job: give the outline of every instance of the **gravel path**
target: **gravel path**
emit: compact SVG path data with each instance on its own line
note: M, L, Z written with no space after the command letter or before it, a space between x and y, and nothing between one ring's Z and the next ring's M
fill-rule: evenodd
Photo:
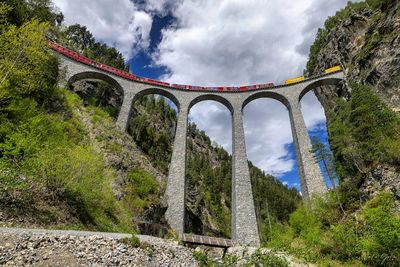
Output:
M138 236L141 241L140 247L135 248L125 243L121 240L132 235L126 234L121 234L77 231L43 230L10 228L0 228L0 265L5 266L198 266L197 261L193 258L191 249L181 246L176 242L148 236Z

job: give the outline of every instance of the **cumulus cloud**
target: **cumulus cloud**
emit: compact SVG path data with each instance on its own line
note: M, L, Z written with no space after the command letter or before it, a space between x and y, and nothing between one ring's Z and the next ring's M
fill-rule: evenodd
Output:
M223 147L230 153L232 152L232 118L230 112L223 104L213 101L203 101L193 106L190 112L189 117L189 121L195 121L197 126L201 130L205 130L210 138Z
M315 127L317 127L322 123L326 123L326 119L325 115L324 110L321 104L313 91L309 91L301 100L301 109L307 128L312 131L312 130L316 130Z
M156 63L167 67L170 71L167 80L179 83L189 83L203 85L216 85L221 84L236 85L269 81L281 81L289 75L294 75L300 72L307 57L296 52L295 45L302 43L302 37L299 33L305 25L304 20L299 19L310 3L310 0L298 1L285 0L275 1L258 1L254 0L242 1L226 0L222 1L202 0L200 1L185 1L177 7L173 14L177 19L178 26L164 30L158 52L155 56Z
M248 158L257 166L271 174L279 177L293 169L295 162L291 153L288 148L288 145L293 142L288 112L285 106L276 100L270 99L258 99L247 105L244 110L244 116L246 145Z
M147 13L137 9L133 2L126 0L115 1L111 0L83 1L79 0L53 0L54 4L65 14L65 21L67 25L78 23L86 26L92 32L96 39L116 47L126 58L130 57L139 49L146 49L149 44L149 36L152 24L152 17Z

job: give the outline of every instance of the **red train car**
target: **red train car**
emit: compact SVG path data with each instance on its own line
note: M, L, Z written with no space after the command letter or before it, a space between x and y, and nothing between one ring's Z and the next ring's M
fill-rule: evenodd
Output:
M120 70L104 64L96 62L76 52L66 48L55 42L49 40L49 46L55 51L81 63L92 66L96 68L130 80L137 81L159 86L163 86L177 89L190 90L197 90L220 91L243 91L274 87L273 83L250 85L237 87L227 86L207 87L187 85L176 84L172 84L165 82L148 78L140 77L122 70Z

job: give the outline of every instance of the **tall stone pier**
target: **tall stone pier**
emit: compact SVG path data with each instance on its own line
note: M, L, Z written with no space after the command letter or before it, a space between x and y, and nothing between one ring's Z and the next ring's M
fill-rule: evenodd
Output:
M234 107L232 129L233 136L232 163L232 171L233 175L232 180L232 237L237 243L258 247L260 242L254 204L248 162L246 153L245 136L243 122L242 106L241 103Z

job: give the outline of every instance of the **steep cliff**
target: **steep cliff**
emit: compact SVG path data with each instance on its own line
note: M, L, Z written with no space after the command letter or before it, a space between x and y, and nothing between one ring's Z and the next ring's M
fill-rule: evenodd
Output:
M317 38L311 50L310 59L308 63L307 70L310 75L322 72L326 68L339 64L346 70L347 81L355 82L370 85L373 89L388 106L399 113L400 109L400 11L398 1L381 1L380 5L372 6L365 2L351 4L327 20L324 28L319 30ZM326 90L317 89L316 93L326 110L328 117L335 107L335 96L341 96L348 97L352 94L349 86L342 91L326 93Z
M385 114L391 117L396 115L388 111L381 112L375 109L385 110L386 106L399 115L400 110L400 9L398 1L377 0L373 1L369 0L361 3L349 3L346 8L337 12L335 16L328 18L323 29L319 29L316 40L311 49L310 57L307 67L308 74L313 75L321 72L326 68L339 64L345 69L346 83L338 87L324 87L316 88L315 92L325 109L331 142L343 184L350 183L361 190L358 198L365 199L370 197L376 190L384 188L392 192L400 199L400 174L398 158L388 150L394 149L398 151L399 128L398 117L389 122L380 119L381 125L374 123ZM369 129L362 132L358 131L353 114L360 113L361 105L369 110L362 114L364 120L369 120ZM343 148L347 142L337 142L340 134L338 126L347 128L349 138L347 144L349 149L355 149L343 157ZM379 148L380 142L386 138L391 139L386 148ZM361 148L363 143L370 144L369 150L374 156L369 155ZM374 94L380 98L373 100L374 103L367 104L367 101L374 99ZM362 99L363 103L353 100L354 97ZM378 138L376 132L381 132L382 136ZM358 88L358 92L352 92L354 88ZM385 105L380 105L380 101L384 101ZM376 156L380 153L386 156ZM372 93L364 93L370 90ZM390 134L393 129L394 133Z

